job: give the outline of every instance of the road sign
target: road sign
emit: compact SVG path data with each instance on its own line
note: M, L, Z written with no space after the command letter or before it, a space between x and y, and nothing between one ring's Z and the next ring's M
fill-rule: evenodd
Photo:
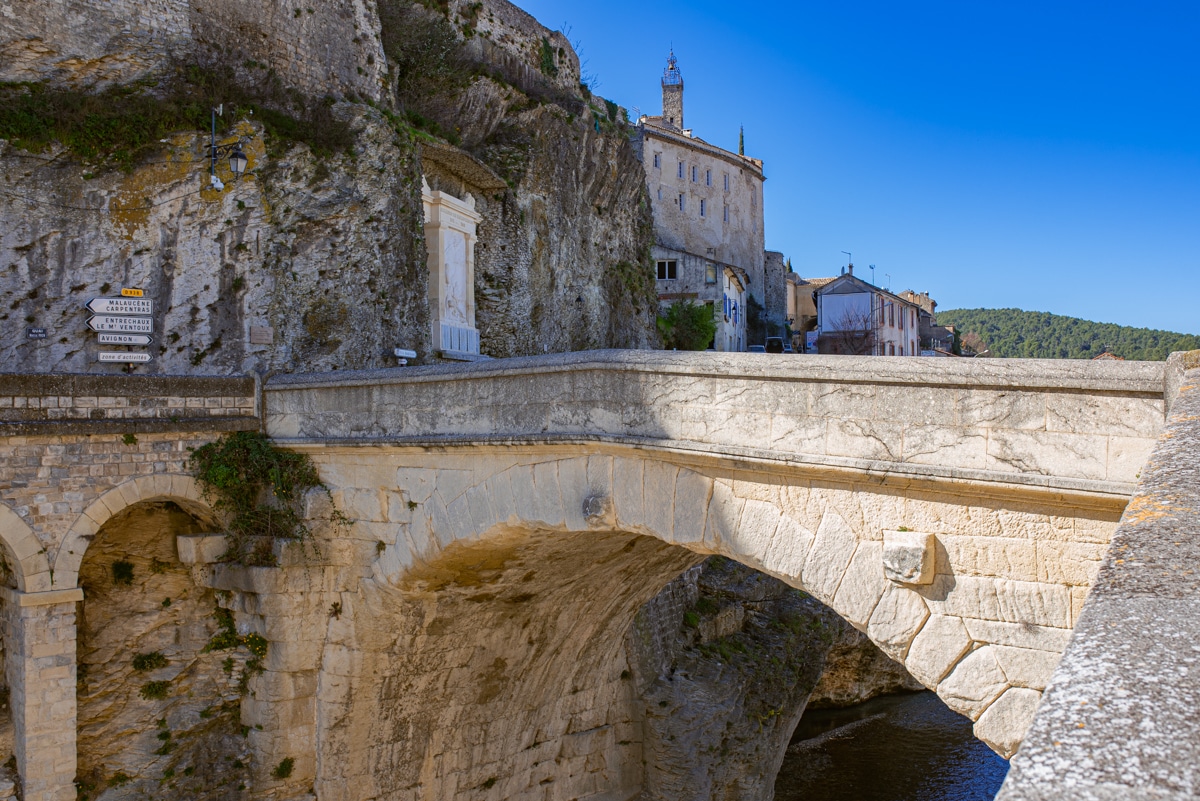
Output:
M151 318L145 317L121 317L97 315L88 319L87 324L92 330L100 332L142 333L147 334L153 332L153 322Z
M134 298L94 298L85 305L87 309L98 314L143 315L153 315L153 300Z
M144 294L143 290L136 288L123 288L120 294L124 297L141 298Z
M151 355L144 353L120 352L100 352L98 355L100 362L135 363L144 363L151 361Z
M47 338L47 331L45 328L37 327L27 328L27 339L43 339Z
M149 345L153 342L150 336L135 334L107 333L99 333L98 342L102 344L133 345Z

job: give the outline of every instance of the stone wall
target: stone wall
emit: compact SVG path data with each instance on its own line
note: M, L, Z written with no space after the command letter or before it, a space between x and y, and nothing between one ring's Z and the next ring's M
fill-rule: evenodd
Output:
M507 0L484 0L480 4L467 0L450 0L449 15L472 34L466 38L468 50L475 58L495 66L511 82L526 91L535 90L542 82L574 95L580 90L580 62L574 48L563 32L546 28L528 13Z

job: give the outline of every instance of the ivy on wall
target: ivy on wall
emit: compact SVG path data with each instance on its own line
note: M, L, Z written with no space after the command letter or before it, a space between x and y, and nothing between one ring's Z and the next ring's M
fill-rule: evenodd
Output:
M229 547L224 559L246 565L275 565L273 542L278 539L302 540L310 534L302 516L301 502L306 492L315 488L327 489L320 479L315 465L309 456L278 448L267 436L254 432L236 432L192 451L189 466L214 510L227 517L226 532ZM335 507L328 521L340 528L350 525L349 519Z

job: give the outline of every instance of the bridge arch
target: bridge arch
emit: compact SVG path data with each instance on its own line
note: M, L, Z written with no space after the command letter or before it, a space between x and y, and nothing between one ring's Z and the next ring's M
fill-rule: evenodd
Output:
M804 521L790 512L797 504L783 502L789 487L765 474L707 471L672 462L651 451L631 454L549 457L505 468L474 482L455 469L430 481L412 497L417 501L409 531L410 543L389 549L378 563L379 578L398 586L416 565L434 563L445 550L484 542L517 529L568 534L623 532L644 536L703 555L720 554L772 576L817 598L862 632L951 707L975 720L976 735L1007 757L1015 750L1041 695L1040 689L1007 678L994 645L974 639L960 618L947 614L940 604L948 587L919 587L891 582L884 574L882 528L868 531L863 516L823 498L798 501L809 505Z
M78 585L79 571L88 547L103 525L117 514L136 504L153 501L171 501L201 520L211 520L213 516L198 484L190 475L161 473L132 478L107 491L90 504L75 521L65 536L54 561L54 589L74 588Z
M39 592L51 589L51 576L45 548L28 523L6 504L0 504L0 537L19 591L24 592Z

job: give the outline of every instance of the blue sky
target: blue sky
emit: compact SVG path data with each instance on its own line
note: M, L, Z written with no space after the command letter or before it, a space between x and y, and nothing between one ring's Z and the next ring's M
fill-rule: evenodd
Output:
M1017 307L1124 324L1200 334L1200 45L1200 1L1006 0L750 3L517 0L550 28L566 28L606 98L653 115L662 111L659 78L673 44L684 76L686 124L707 141L736 150L739 125L745 125L747 154L766 161L767 246L789 255L801 276L835 275L851 250L858 272L896 290L929 290L942 308Z

